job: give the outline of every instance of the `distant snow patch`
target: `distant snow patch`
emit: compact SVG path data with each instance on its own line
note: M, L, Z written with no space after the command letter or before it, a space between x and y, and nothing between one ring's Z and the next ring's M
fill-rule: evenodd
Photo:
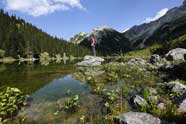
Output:
M167 8L163 8L165 9L160 9L162 10L158 11L154 17L150 17L146 18L144 22L147 23L154 21L160 18L166 14L167 13L169 9Z

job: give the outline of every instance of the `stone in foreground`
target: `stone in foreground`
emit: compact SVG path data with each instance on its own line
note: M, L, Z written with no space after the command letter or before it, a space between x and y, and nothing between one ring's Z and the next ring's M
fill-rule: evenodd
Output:
M133 98L133 102L136 108L137 107L138 108L139 107L143 107L148 105L147 101L145 99L138 95L137 95Z
M179 106L178 111L181 113L186 113L186 99L184 99Z
M184 60L184 56L186 53L186 49L181 48L178 48L170 50L166 55L165 55L168 60Z
M169 88L171 88L171 90L173 93L182 94L186 93L186 85L183 84L177 81L172 81L168 83Z
M160 56L156 54L153 54L151 57L150 61L153 65L154 64L160 61Z
M104 59L100 57L90 56L85 56L83 61L76 64L79 66L97 66L102 64L100 63L104 61Z
M129 113L122 114L116 117L115 118L115 122L118 124L161 124L161 123L160 119L155 117L150 114L141 112L127 112Z

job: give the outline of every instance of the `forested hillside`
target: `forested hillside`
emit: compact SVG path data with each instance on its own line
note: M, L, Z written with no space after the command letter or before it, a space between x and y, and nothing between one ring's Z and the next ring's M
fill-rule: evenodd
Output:
M18 18L15 16L10 16L2 10L0 10L0 49L6 52L6 56L10 56L17 57L17 55L26 56L28 52L29 53L32 52L36 58L39 54L43 52L47 52L51 55L58 54L63 54L65 51L67 55L80 56L84 56L85 54L89 54L90 52L88 49L81 46L78 46L74 44L66 42L65 40L56 38L57 37L53 37L39 29L31 24L26 22L22 19Z

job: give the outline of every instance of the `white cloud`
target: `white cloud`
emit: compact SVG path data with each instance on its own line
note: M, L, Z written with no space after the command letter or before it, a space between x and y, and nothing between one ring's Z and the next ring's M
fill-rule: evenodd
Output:
M160 18L165 15L168 11L170 9L167 8L165 8L163 9L156 13L157 14L153 17L150 17L146 18L144 22L147 23L152 22L150 21L154 21Z
M37 16L46 15L50 13L52 13L59 10L64 10L62 11L68 10L72 8L78 8L82 10L86 10L85 9L82 5L80 1L81 0L5 0L5 3L4 1L7 10L19 11L37 17Z

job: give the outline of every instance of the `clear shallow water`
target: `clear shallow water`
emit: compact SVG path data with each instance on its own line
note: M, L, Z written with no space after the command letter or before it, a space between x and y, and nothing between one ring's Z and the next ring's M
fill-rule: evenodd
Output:
M90 105L86 104L89 106L84 105L84 104L87 100L92 103L90 100L93 100L90 96L91 87L88 84L80 82L80 81L73 79L71 75L67 75L67 76L61 78L55 79L43 87L31 94L31 105L27 108L24 110L20 112L18 116L24 116L28 119L26 123L35 123L33 122L42 123L67 123L71 124L73 123L77 123L81 115L85 114L85 110L84 109L88 109L85 107L90 107ZM58 102L63 103L65 98L71 96L78 95L79 95L83 102L81 104L83 109L80 111L76 113L73 113L70 115L59 109L56 103ZM59 111L59 115L54 115L55 111Z
M99 113L98 104L100 100L97 96L91 94L91 87L88 83L82 82L72 78L71 74L76 71L76 67L73 63L68 65L60 64L51 64L47 66L35 65L26 65L24 64L20 65L16 64L8 65L0 65L0 88L1 90L7 87L7 86L12 87L16 87L23 91L26 94L30 95L30 106L25 108L21 110L16 118L12 123L19 124L22 117L26 118L25 124L75 124L79 123L79 118L83 115L85 115L90 112ZM64 111L60 110L56 104L58 100L62 105L66 97L74 96L79 94L81 107L79 108L78 112L72 113L67 113ZM55 111L59 111L59 115L54 115Z
M90 93L91 89L91 88L88 84L80 82L80 81L73 79L71 75L67 75L67 76L57 79L55 79L48 84L41 88L36 91L37 92L32 93L31 97L32 97L35 102L53 101L55 101L61 98L71 95L86 95Z
M47 66L42 66L38 64L29 65L23 64L20 65L16 63L12 64L0 64L0 89L6 88L7 86L12 87L16 87L20 89L26 94L31 94L56 79L63 78L63 77L72 73L73 73L76 68L73 64L66 64L68 65L60 64L51 64Z

